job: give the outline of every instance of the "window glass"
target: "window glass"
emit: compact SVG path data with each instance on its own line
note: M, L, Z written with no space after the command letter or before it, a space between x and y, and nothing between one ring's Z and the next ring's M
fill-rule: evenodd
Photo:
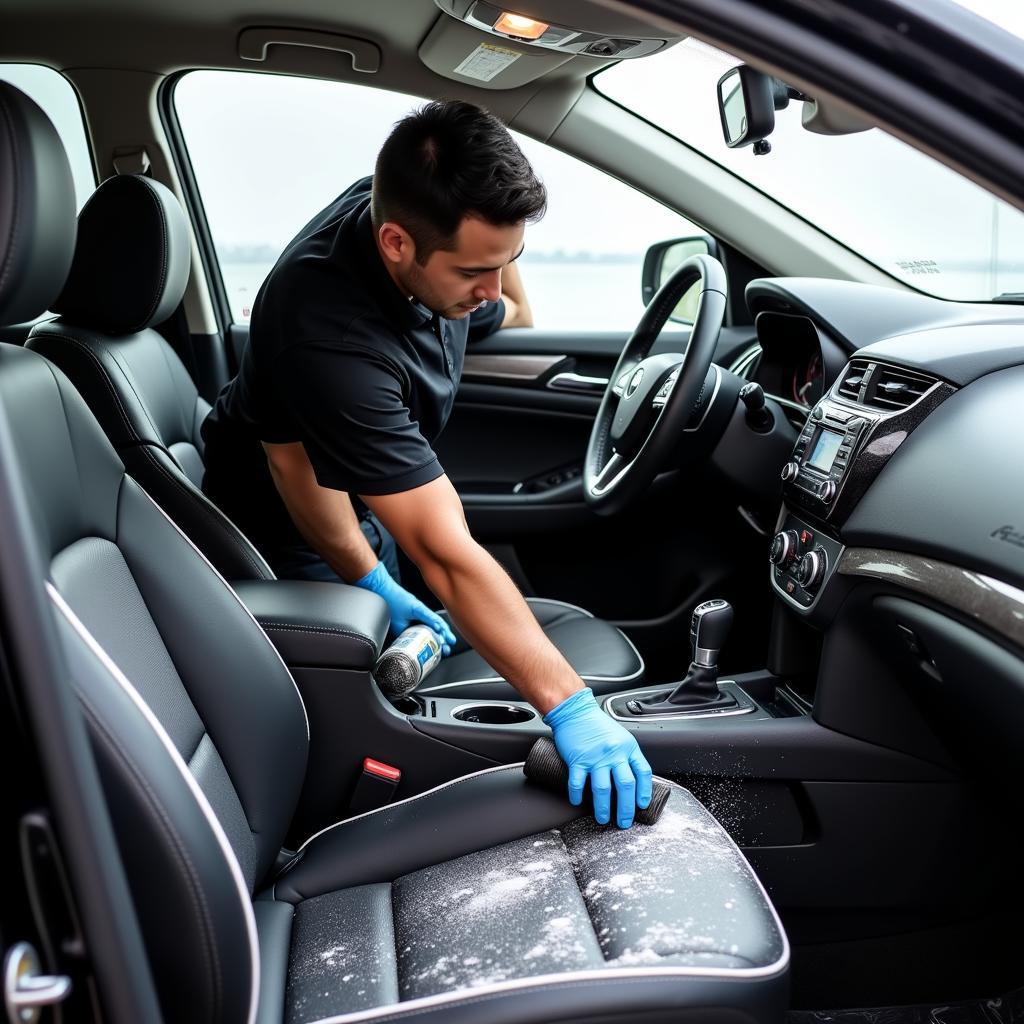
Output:
M205 210L235 321L247 322L259 286L286 243L316 213L357 179L372 172L376 154L394 123L422 102L419 98L350 84L238 72L197 71L184 76L175 90L175 104ZM630 330L641 315L640 276L646 246L656 241L700 233L690 222L613 178L551 148L519 135L515 136L549 189L549 210L542 222L528 227L521 271L538 329Z
M79 211L95 188L95 181L87 136L77 95L70 82L54 69L40 65L0 63L0 80L8 82L21 90L38 104L54 125L68 155L76 192L77 207Z
M1002 29L1024 39L1024 6L1014 0L956 0L959 5L988 20Z
M623 61L599 73L593 82L600 91L735 174L892 275L917 289L948 299L987 300L1003 294L1024 292L1024 214L954 171L877 128L835 137L803 129L804 103L794 98L777 113L769 151L758 154L751 146L729 149L725 143L718 105L718 81L740 60L692 37L649 58Z

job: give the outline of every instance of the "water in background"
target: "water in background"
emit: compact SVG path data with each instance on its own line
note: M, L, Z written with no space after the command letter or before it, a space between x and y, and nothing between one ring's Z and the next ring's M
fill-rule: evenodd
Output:
M543 330L610 331L631 331L636 325L643 311L640 291L642 256L638 255L633 259L610 261L527 261L524 256L521 271L534 316L534 327ZM248 323L251 306L271 263L253 262L221 262L225 286L236 322ZM670 324L667 329L679 326Z

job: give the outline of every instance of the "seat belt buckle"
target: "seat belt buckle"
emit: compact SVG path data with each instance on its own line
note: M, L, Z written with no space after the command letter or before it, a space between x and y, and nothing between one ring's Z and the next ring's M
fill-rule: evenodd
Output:
M357 780L350 799L348 808L351 813L361 813L382 807L391 802L401 779L401 769L366 756L363 762L361 772Z

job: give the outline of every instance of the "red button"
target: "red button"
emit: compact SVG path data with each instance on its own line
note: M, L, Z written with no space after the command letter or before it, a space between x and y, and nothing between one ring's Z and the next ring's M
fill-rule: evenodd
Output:
M397 768L367 757L363 763L363 770L370 774L393 781L398 782L401 777L401 770Z

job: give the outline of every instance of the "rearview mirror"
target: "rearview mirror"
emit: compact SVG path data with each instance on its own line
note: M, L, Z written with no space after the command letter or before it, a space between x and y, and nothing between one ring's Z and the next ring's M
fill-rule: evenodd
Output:
M721 121L726 143L731 149L754 144L756 153L762 146L767 151L765 140L775 128L775 111L788 103L788 94L777 95L780 91L772 77L745 65L740 65L727 71L718 81L718 99Z
M719 259L719 249L717 241L710 236L704 235L655 243L647 250L642 271L642 298L645 306L649 304L665 280L689 257L696 254L707 254ZM694 321L699 293L699 281L682 296L668 319L691 325Z

